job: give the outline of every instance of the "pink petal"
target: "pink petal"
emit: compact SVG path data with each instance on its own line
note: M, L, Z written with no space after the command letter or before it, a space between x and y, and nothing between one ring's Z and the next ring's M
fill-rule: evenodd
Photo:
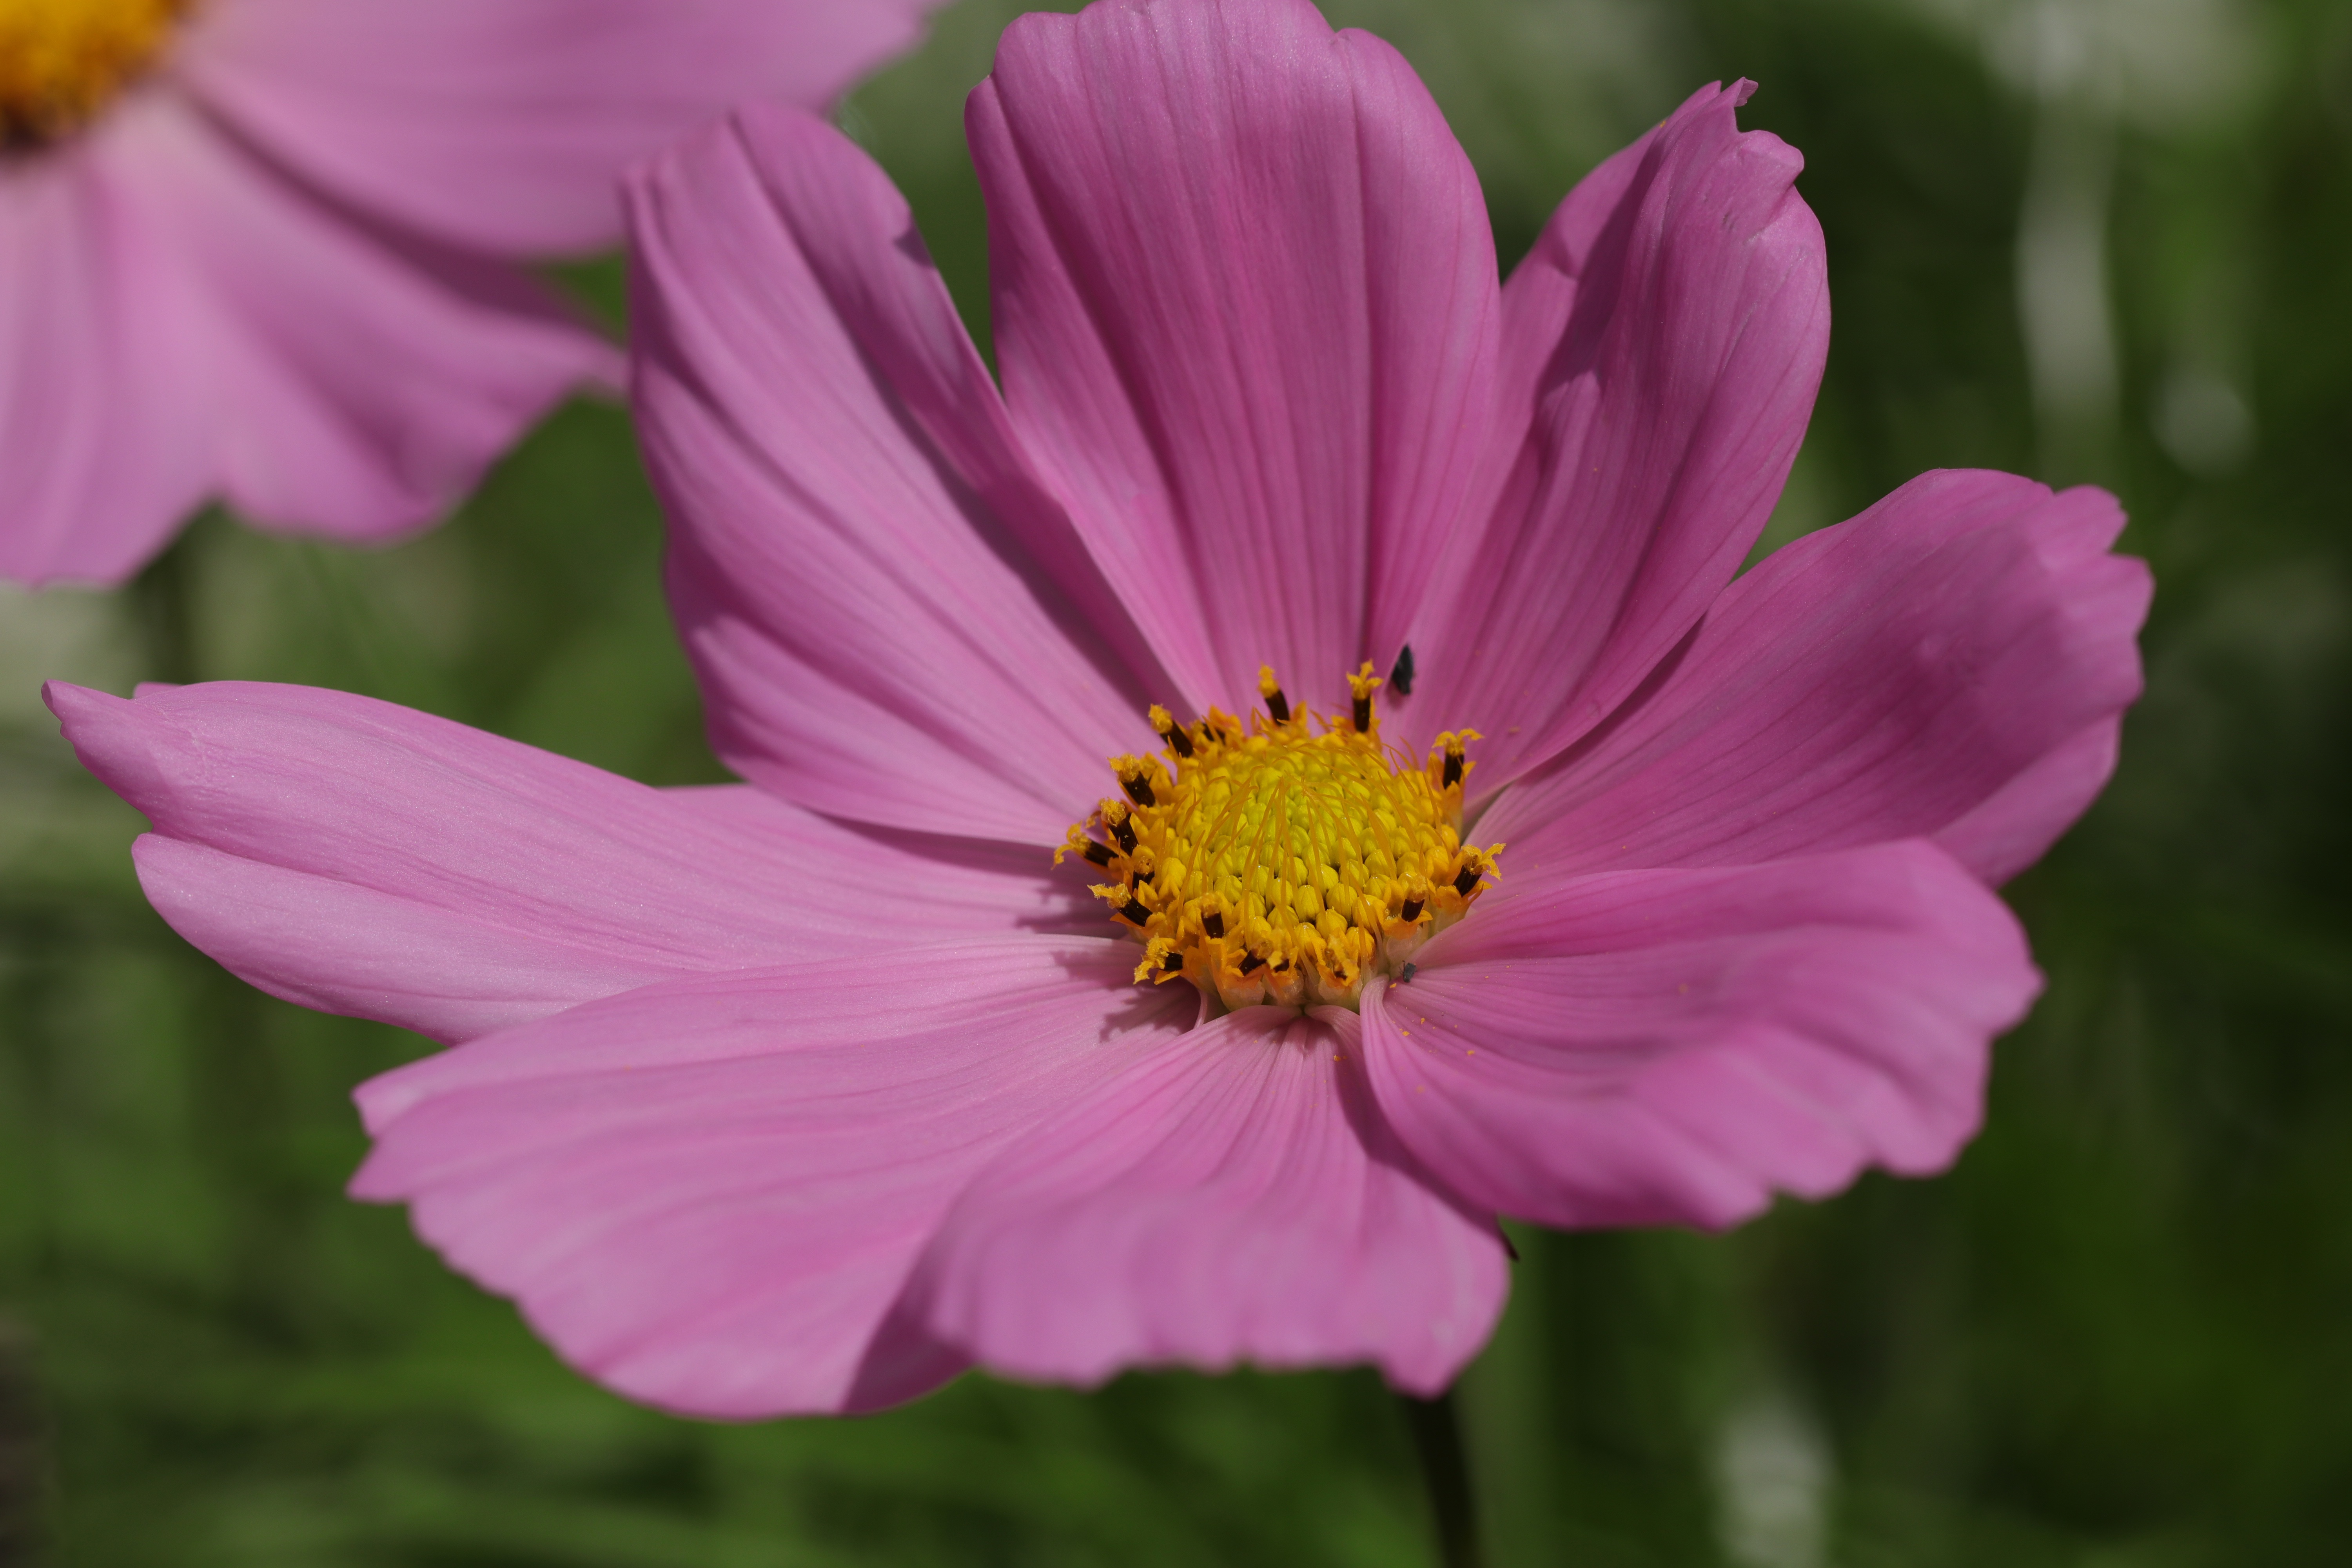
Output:
M1126 984L1130 944L1034 936L903 952L887 965L813 964L669 983L613 998L425 1060L365 1085L359 1095L379 1145L352 1184L355 1196L412 1202L415 1226L457 1268L520 1302L532 1323L572 1364L629 1396L683 1413L733 1418L872 1407L917 1394L961 1368L956 1353L888 1315L922 1247L972 1173L1039 1121L1142 1057L1172 1047L1189 1008Z
M1409 734L1474 726L1483 732L1480 784L1490 790L1568 743L1611 711L1685 635L1738 569L1772 510L1808 420L1826 353L1829 321L1823 245L1816 219L1792 187L1802 160L1771 134L1738 132L1733 110L1751 89L1702 89L1643 142L1603 166L1570 195L1505 291L1505 340L1512 345L1493 470L1501 489L1483 539L1464 546L1451 592L1433 595L1411 636L1420 675L1411 700L1392 705Z
M2151 584L2142 563L2105 553L2124 522L2113 497L2087 488L2058 494L2013 475L1947 470L1921 477L1850 522L1804 537L1769 557L1723 594L1688 648L1641 705L1589 745L1507 792L1477 826L1481 839L1509 841L1506 873L1563 875L1612 866L1748 863L1914 836L1937 836L1983 878L1998 881L2030 863L2083 811L2113 766L2115 720L2141 689L2135 635L2147 611Z
M1498 308L1490 229L1474 173L1417 78L1392 48L1362 32L1334 33L1306 0L1133 0L1014 21L967 110L967 129L988 202L996 340L1012 417L1070 502L1093 551L1195 707L1254 699L1259 664L1274 664L1293 698L1345 709L1344 674L1363 658L1391 659L1460 513L1488 421Z
M1425 1394L1443 1389L1488 1336L1507 1286L1502 1247L1492 1219L1434 1192L1381 1121L1364 1086L1356 1016L1333 1010L1307 1019L1269 1007L1226 1016L1150 1051L1123 1073L1019 1141L975 1179L930 1247L908 1298L912 1313L982 1363L1019 1377L1095 1384L1126 1365L1176 1363L1217 1371L1245 1359L1270 1368L1375 1361L1397 1386Z
M1409 985L1368 988L1362 1010L1366 1058L1380 1106L1409 1148L1469 1200L1552 1226L1729 1225L1759 1210L1776 1189L1817 1197L1843 1186L1868 1163L1912 1174L1942 1169L1978 1125L1990 1037L2021 1018L2039 986L2015 921L1997 899L1941 851L1916 841L1747 868L1622 872L1552 882L1543 894L1478 914L1435 940Z
M620 236L617 175L625 166L740 102L764 99L821 109L857 76L913 42L935 0L237 0L210 7L173 62L174 70L240 128L321 185L395 221L492 254L530 256L606 247Z
M2032 865L2086 809L2112 776L2119 756L2121 716L2101 720L2043 754L1977 805L1935 832L1933 840L1991 884L1999 885Z
M939 833L1052 844L1112 785L1106 757L1156 745L1141 712L1151 698L1123 653L1143 648L1012 444L996 395L897 194L872 163L828 126L790 110L748 111L661 159L632 184L630 218L639 261L635 395L648 462L674 521L671 596L711 704L713 739L730 765L800 804L845 816Z
M54 682L46 693L84 763L153 823L135 852L150 900L184 937L262 989L310 1006L376 1018L458 1040L669 976L811 958L849 963L941 934L1071 924L1076 879L1051 881L1043 855L1026 878L1006 868L950 863L827 823L778 803L743 803L729 792L660 792L542 752L389 704L317 689L227 683L148 690L133 702Z
M265 524L346 539L377 539L435 521L525 427L579 384L614 375L614 353L522 274L368 224L277 175L205 121L161 112L125 118L120 161L127 201L142 211L137 242L157 247L152 266L177 268L205 335L200 375L173 389L181 416L217 430L215 478L233 505Z
M212 480L213 408L202 389L202 353L185 286L123 165L139 136L121 114L67 149L41 156L0 156L0 577L32 584L60 579L111 584L129 576L200 502ZM144 99L129 108L140 117L159 111Z

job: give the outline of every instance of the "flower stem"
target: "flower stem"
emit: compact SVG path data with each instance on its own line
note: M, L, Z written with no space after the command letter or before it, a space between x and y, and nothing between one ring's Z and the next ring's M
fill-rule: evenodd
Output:
M1397 1394L1423 1473L1444 1568L1479 1568L1482 1562L1475 1503L1453 1394L1450 1390L1426 1400L1402 1394Z
M193 548L188 532L184 532L134 577L130 595L144 648L147 679L177 684L190 683L197 679L194 605L194 593Z

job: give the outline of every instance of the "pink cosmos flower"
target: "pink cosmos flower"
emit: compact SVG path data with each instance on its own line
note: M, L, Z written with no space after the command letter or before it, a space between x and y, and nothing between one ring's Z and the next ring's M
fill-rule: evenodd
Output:
M818 108L856 74L913 38L922 0L0 0L0 578L119 582L157 552L188 512L216 495L266 527L376 541L430 522L473 484L488 460L575 384L619 377L616 352L513 264L608 247L619 238L622 166L738 101L763 98Z
M1936 472L1734 578L1775 500L1809 413L1827 337L1822 242L1785 144L1734 125L1747 87L1706 89L1579 185L1506 286L1470 167L1402 59L1297 1L1110 0L1013 26L968 117L989 205L1001 394L963 333L898 195L851 144L805 113L748 110L635 177L643 437L676 524L670 586L736 786L661 792L437 720L338 693L240 684L50 699L84 760L153 822L135 854L151 899L188 939L274 994L457 1043L360 1090L375 1148L353 1191L411 1204L419 1232L596 1378L656 1405L727 1417L877 1407L979 1363L1018 1377L1091 1383L1131 1363L1377 1363L1403 1389L1442 1388L1486 1337L1507 1286L1497 1213L1557 1226L1732 1225L1783 1193L1827 1194L1867 1166L1937 1171L1976 1128L1990 1037L2020 1018L2038 985L2016 923L1989 888L2038 857L2108 776L2149 582L2107 549L2122 521L2112 498L1988 472Z

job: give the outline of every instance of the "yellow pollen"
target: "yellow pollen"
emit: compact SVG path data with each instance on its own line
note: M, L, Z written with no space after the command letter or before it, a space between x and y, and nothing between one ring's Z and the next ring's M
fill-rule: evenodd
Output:
M1358 1006L1367 976L1400 972L1432 934L1462 918L1494 877L1500 843L1482 849L1461 841L1461 819L1472 730L1439 735L1422 765L1381 742L1374 695L1381 683L1368 662L1350 677L1351 711L1325 718L1290 706L1270 668L1261 671L1259 691L1266 708L1244 722L1218 710L1188 725L1154 705L1148 718L1165 743L1158 754L1109 759L1119 786L1055 855L1078 854L1104 874L1095 890L1119 926L1145 948L1135 979L1160 983L1183 977L1228 1010L1255 1005Z
M56 140L88 123L151 64L189 5L189 0L0 0L0 148L19 148Z

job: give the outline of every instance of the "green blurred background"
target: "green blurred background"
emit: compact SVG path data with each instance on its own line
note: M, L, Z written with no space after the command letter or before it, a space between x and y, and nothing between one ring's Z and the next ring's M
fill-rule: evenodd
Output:
M1570 182L1708 79L1758 79L1746 119L1796 143L1829 241L1835 332L1818 414L1766 547L1848 514L1923 468L1983 464L2117 489L2160 587L2120 777L2076 833L2011 889L2051 984L2034 1017L1998 1048L1987 1131L1941 1180L1866 1180L1831 1204L1784 1206L1734 1236L1521 1234L1511 1311L1461 1394L1491 1554L1500 1565L2332 1564L2352 1557L2352 913L2347 903L2352 517L2352 7L2325 0L1333 0L1333 18L1382 32L1421 68L1479 167L1507 266ZM821 1563L1428 1563L1426 1510L1398 1414L1370 1375L1134 1375L1093 1396L970 1379L915 1406L870 1420L715 1427L646 1414L586 1385L409 1237L403 1215L339 1195L363 1147L346 1094L423 1042L262 998L179 942L140 899L125 849L140 822L78 770L37 701L36 681L243 677L328 684L418 706L659 784L719 777L656 587L659 523L620 411L581 405L539 430L444 530L394 551L358 555L205 520L131 592L0 599L0 1560L129 1567L635 1568ZM900 180L974 330L984 333L984 242L959 116L1012 5L963 0L920 53L857 92L843 121ZM578 268L566 281L616 313L616 263Z

